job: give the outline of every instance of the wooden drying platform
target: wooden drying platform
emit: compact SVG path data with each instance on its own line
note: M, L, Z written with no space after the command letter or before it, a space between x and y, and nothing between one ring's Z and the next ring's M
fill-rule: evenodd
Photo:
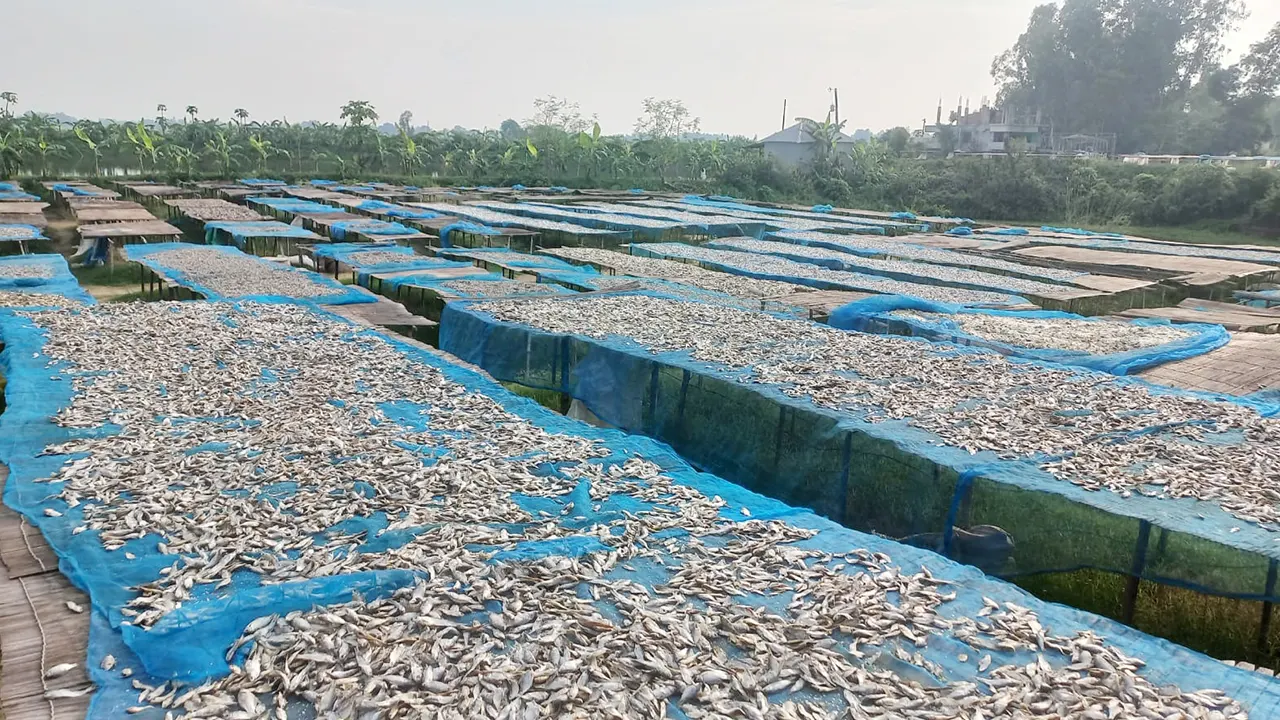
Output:
M34 201L4 201L0 203L0 216L6 217L12 215L35 215L42 214L45 209L49 207L49 203ZM0 222L9 222L5 219Z
M376 303L356 303L343 305L325 306L328 310L359 324L377 327L435 327L437 323L424 317L410 313L403 305L380 296Z
M142 206L131 203L120 203L117 207L100 206L78 209L73 213L78 222L84 223L138 222L143 221L156 220L155 216Z
M85 717L92 696L51 700L44 699L45 689L62 688L81 689L90 685L85 669L91 608L86 596L78 590L59 572L57 558L40 533L20 515L7 507L0 507L0 583L0 710L6 720L62 720ZM55 680L44 680L46 670L61 663L77 663L76 669ZM74 613L65 605L69 600L85 608L85 613ZM0 487L8 479L8 468L0 464Z
M1259 264L1220 259L1123 252L1064 246L1013 247L1011 243L1010 248L1014 257L1058 261L1069 267L1074 267L1094 272L1107 269L1123 269L1149 273L1152 279L1161 278L1166 282L1185 287L1193 294L1213 298L1217 296L1228 297L1233 290L1244 289L1252 283L1268 281L1280 273L1276 268Z
M183 235L182 231L166 222L153 218L149 220L137 222L116 222L82 225L78 228L80 235L84 238L110 238L133 237L145 238L158 237L166 238Z
M20 215L0 214L0 225L9 224L20 224L31 225L40 229L48 228L49 222L45 215L42 213L31 215Z
M1224 303L1191 298L1183 301L1177 306L1126 310L1119 315L1128 318L1152 318L1167 319L1175 323L1206 323L1219 324L1231 331L1273 334L1280 331L1280 309L1265 309L1230 303Z
M832 311L846 304L874 296L874 294L850 291L824 290L817 290L809 292L798 292L769 299L782 304L806 309L810 319L825 323ZM679 278L671 278L671 282L679 282Z
M1246 395L1260 391L1280 387L1280 336L1251 333L1231 333L1231 340L1229 344L1210 353L1184 360L1165 364L1141 373L1140 377L1154 383L1192 390L1239 395Z

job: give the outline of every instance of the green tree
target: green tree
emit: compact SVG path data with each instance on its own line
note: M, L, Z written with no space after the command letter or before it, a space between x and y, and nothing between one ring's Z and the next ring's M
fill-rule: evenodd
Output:
M27 141L19 127L0 135L0 176L8 178L16 177L23 164L23 155L27 146Z
M340 118L347 122L350 126L361 127L368 123L376 122L379 116L370 102L352 100L343 105L340 112Z
M835 123L832 118L832 113L828 112L826 118L821 122L808 118L799 118L803 131L814 139L814 163L816 167L822 168L837 162L838 145L843 135L843 129L847 121Z
M1044 110L1059 133L1115 132L1121 153L1152 146L1172 114L1180 111L1189 89L1223 54L1222 38L1243 15L1241 0L1066 0L1060 5L1042 5L1034 9L1027 29L1013 47L995 59L991 70L1000 87L998 102L1007 109Z
M504 140L512 141L520 140L528 135L518 121L509 118L503 121L500 127L500 132Z
M85 127L77 125L73 130L75 137L81 141L92 154L94 165L94 176L100 175L102 152L100 148L99 143L92 138Z
M906 152L907 147L911 140L911 132L904 127L896 127L885 132L881 139L893 154L900 156Z
M199 108L193 105L188 105L185 109L185 113L189 118L190 122L194 123L196 119L199 112Z
M700 127L700 119L693 116L681 100L675 99L658 100L652 97L642 100L643 111L635 125L636 134L649 139L681 139L688 133L697 133Z

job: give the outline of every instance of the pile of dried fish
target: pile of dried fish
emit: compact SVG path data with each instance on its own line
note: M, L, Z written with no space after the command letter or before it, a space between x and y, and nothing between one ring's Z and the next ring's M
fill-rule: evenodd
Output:
M892 316L932 324L949 321L968 334L992 341L1023 347L1083 352L1098 355L1121 353L1185 340L1195 336L1196 332L1169 325L1143 325L1122 321L1067 318L1040 318L968 313L949 315L902 310L893 312Z
M558 286L538 283L521 282L504 278L497 278L490 280L458 279L439 283L440 287L460 297L472 297L530 295L550 295L561 294L563 289Z
M638 243L631 247L663 257L678 258L712 263L729 269L774 276L802 278L828 283L841 289L886 294L915 296L924 299L959 304L976 305L1007 305L1011 303L1011 295L988 291L962 289L896 280L874 275L834 270L814 264L794 261L780 257L676 243ZM1016 280L1012 278L1000 278L1004 280Z
M400 253L383 250L369 250L351 253L346 256L346 261L354 267L359 267L389 264L405 264L417 262L427 259L423 256L406 253Z
M1074 246L1106 250L1128 251L1188 257L1214 258L1266 264L1280 264L1280 252L1242 248L1226 248L1215 246L1206 246L1187 243L1167 243L1100 237L1037 237L1029 238L1038 243ZM1021 236L1003 237L1012 241L1023 241L1029 239Z
M934 281L983 287L1013 293L1040 296L1059 294L1070 288L1028 279L1001 275L949 265L936 265L921 261L861 257L828 248L782 242L756 240L746 238L710 242L706 248L735 250L766 255L774 255L828 262L832 261L849 267L851 271L873 274L904 275L921 278L922 282Z
M618 226L620 230L629 227L640 227L657 230L674 229L680 227L679 223L651 218L621 215L593 210L576 211L550 205L525 203L481 202L475 206L495 211L563 221L574 224L585 224L589 222Z
M592 228L567 222L530 217L499 212L470 204L464 205L444 203L408 203L412 207L427 209L447 215L464 218L478 223L500 227L518 227L543 231L552 231L578 235L599 234L603 235L617 234L617 231Z
M771 280L763 280L709 270L687 263L662 259L641 257L601 249L564 247L540 251L572 262L596 264L629 275L673 280L707 290L745 298L761 299L782 297L793 293L812 291L811 287Z
M31 239L33 235L33 229L27 226L5 225L0 225L0 240L24 240Z
M325 282L320 276L267 261L220 247L193 246L186 248L153 253L146 257L145 262L167 270L182 273L187 280L225 298L270 294L298 298L307 298L333 295L344 291Z
M890 239L864 235L839 235L817 232L786 232L777 234L775 238L788 241L801 241L846 249L855 254L870 251L901 259L938 264L980 268L1002 274L1034 277L1068 284L1088 273L1071 270L1036 266L938 248L912 244L913 236Z
M315 706L316 717L663 717L672 701L689 717L801 718L868 717L905 713L928 717L1031 715L1122 717L1145 710L1163 717L1244 718L1242 706L1221 692L1156 688L1139 673L1143 664L1088 631L1052 628L1027 607L988 599L976 618L942 610L960 596L978 605L972 586L936 577L925 567L904 573L887 554L854 548L835 555L802 547L816 532L765 520L676 481L636 451L585 437L550 433L383 339L295 306L210 303L146 303L25 314L46 336L44 354L65 367L77 392L54 422L73 429L118 425L119 434L86 433L45 450L69 458L48 480L63 509L45 511L54 520L74 518L123 563L134 561L125 543L159 535L153 551L173 561L124 608L127 622L151 634L170 612L240 591L231 576L257 575L256 595L293 581L376 570L412 570L418 579L381 600L355 601L253 620L230 651L232 674L200 686L136 681L138 712L160 707L178 718L280 718L299 697ZM951 682L942 678L940 653L954 653L971 670ZM555 554L572 542L587 542L584 553ZM705 323L679 335L719 334ZM103 670L131 674L108 657Z
M729 215L696 213L675 209L653 207L637 204L598 202L588 202L573 207L586 207L606 212L629 216L636 215L667 220L688 225L713 225L728 226L753 224L755 221Z
M850 333L810 322L725 307L640 296L587 296L557 300L534 300L520 303L486 302L472 307L501 321L525 324L541 330L603 338L620 335L655 351L687 350L695 361L750 371L755 382L777 386L793 397L808 399L820 406L853 413L872 422L902 420L970 453L989 451L1007 459L1035 460L1046 473L1088 489L1171 498L1193 498L1215 503L1236 517L1275 529L1280 519L1280 420L1262 417L1256 410L1240 404L1166 392L1101 374L1014 363L1001 355L937 352L928 344L893 337Z
M762 309L762 301L747 299L702 289L689 284L667 280L619 275L584 275L578 282L600 291L623 289L645 290L692 301L725 304L735 307ZM771 307L765 308L784 312L795 310L782 303L765 303Z
M732 217L741 222L752 222L761 223L784 230L805 231L820 231L869 232L871 227L882 225L896 225L900 223L880 223L873 220L828 214L805 213L800 211L782 211L774 213L756 212L738 209L691 205L683 202L661 201L644 201L636 205L670 209L677 209L695 213L704 212Z
M247 208L222 199L199 198L201 199L182 199L165 201L169 205L177 208L185 215L195 220L203 222L240 222L261 221L268 220L263 216Z
M46 264L24 263L19 264L0 262L0 279L49 279L55 277L54 265Z
M82 304L57 293L37 293L8 290L0 290L0 307L68 307Z

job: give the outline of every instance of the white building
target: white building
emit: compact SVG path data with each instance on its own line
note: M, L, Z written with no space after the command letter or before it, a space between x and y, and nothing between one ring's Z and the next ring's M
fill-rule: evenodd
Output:
M794 168L810 162L816 157L816 141L805 129L803 123L798 123L765 138L759 143L767 155L776 159L782 167ZM836 152L844 154L850 153L855 144L854 139L840 132L839 138L836 143Z

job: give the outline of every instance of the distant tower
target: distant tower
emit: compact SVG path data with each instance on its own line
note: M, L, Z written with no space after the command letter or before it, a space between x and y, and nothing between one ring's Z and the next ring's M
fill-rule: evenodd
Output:
M941 125L942 110L943 109L941 96L938 102L937 111L936 124Z

